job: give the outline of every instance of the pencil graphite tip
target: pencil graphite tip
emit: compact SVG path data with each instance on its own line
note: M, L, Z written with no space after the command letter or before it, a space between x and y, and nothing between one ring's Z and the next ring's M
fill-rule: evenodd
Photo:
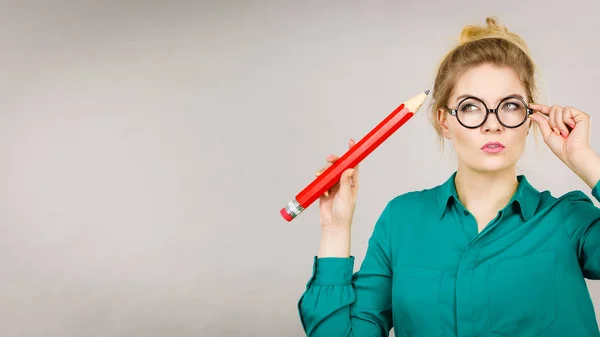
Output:
M426 95L428 95L430 91L428 88L425 92Z

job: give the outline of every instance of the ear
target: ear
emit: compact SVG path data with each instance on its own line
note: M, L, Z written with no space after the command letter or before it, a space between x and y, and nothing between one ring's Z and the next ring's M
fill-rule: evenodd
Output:
M443 137L447 139L451 139L450 134L447 123L448 121L448 114L446 110L442 108L440 108L437 112L437 117L439 125L440 126Z

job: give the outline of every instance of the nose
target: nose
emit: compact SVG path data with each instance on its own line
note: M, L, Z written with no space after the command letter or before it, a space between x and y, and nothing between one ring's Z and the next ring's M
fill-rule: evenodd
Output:
M487 118L485 122L482 126L482 130L485 132L497 132L501 130L503 125L499 122L497 114L493 112L493 109L492 111L488 111Z

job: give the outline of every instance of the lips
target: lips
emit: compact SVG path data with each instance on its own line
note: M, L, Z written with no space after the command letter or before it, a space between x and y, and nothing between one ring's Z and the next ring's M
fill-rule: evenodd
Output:
M497 153L502 151L505 147L502 143L496 142L489 142L480 148L484 151L490 153Z
M487 147L488 148L495 148L500 147L504 148L504 145L502 143L498 142L487 142L482 148L482 149Z

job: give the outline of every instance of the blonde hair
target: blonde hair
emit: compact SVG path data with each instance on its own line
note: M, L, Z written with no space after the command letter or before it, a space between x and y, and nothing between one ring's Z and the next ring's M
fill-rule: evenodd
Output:
M499 66L506 66L512 68L518 75L526 91L526 99L528 103L535 101L537 94L536 75L537 71L536 66L531 57L527 45L521 37L511 32L494 17L486 17L486 26L474 25L467 25L462 30L458 45L445 55L438 67L433 87L430 105L430 119L436 131L439 140L443 143L441 128L437 117L439 109L443 109L452 95L454 87L460 76L472 67L487 63Z

